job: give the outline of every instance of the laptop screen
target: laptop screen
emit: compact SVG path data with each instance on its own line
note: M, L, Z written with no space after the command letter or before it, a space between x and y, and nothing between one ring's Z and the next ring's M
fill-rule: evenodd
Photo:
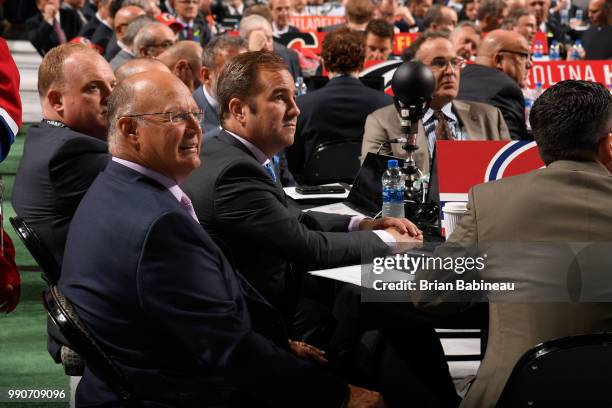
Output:
M382 210L382 185L381 183L382 175L387 168L389 159L394 159L398 160L399 166L403 167L404 163L403 159L382 155L377 155L373 153L368 153L354 181L347 199L348 203L360 212L372 217Z

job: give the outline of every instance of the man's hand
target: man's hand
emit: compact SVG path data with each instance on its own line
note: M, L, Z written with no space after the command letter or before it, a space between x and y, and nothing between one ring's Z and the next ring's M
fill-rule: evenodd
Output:
M403 6L396 8L395 14L396 18L399 18L405 22L411 27L415 25L416 24L415 20L410 11L407 7Z
M248 43L248 51L259 51L265 48L267 40L266 33L262 30L254 30L249 34Z
M53 25L54 20L56 15L58 11L54 4L45 4L42 11L43 17L44 20L50 24Z
M346 405L346 408L386 408L387 406L384 401L380 393L363 388L359 387L349 384L349 399Z
M389 231L389 229L396 229L401 234L405 234L415 238L421 236L422 241L422 232L411 222L405 218L383 217L385 218L375 219L366 218L361 221L359 225L359 229L364 230L379 230L383 229Z
M313 361L317 362L321 364L327 364L326 353L323 351L315 347L304 342L289 340L290 349L294 355L302 359L307 360Z

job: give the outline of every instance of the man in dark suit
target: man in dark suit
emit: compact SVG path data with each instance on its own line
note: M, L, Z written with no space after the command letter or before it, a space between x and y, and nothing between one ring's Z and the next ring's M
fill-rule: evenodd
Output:
M300 32L298 28L289 24L290 23L291 7L291 0L270 0L269 5L273 19L272 26L273 36L278 39L282 39L283 35L290 33L298 33Z
M199 13L199 0L173 0L173 6L177 20L183 25L183 29L179 33L179 40L189 40L198 42L203 46L207 44L212 38L212 32L207 22Z
M557 17L549 12L551 0L527 0L527 9L531 11L536 16L537 24L537 31L546 33L547 40L549 47L553 40L556 40L561 43L565 43L565 33L561 26L560 22Z
M171 74L154 71L134 75L121 82L109 100L109 143L113 159L89 189L77 211L71 226L59 286L93 336L123 372L137 399L147 406L245 406L340 407L345 401L348 406L378 407L383 403L379 393L352 386L321 369L315 362L326 363L325 354L306 344L288 341L279 315L239 274L198 222L189 198L177 185L200 165L200 142L199 113L188 89ZM77 390L76 406L99 406L119 403L118 398L96 373L87 369Z
M61 264L69 223L83 195L97 175L106 165L109 159L108 147L105 141L108 123L105 116L107 100L116 79L107 62L94 50L80 44L67 44L51 50L43 60L39 68L38 86L44 121L30 127L25 142L23 156L16 175L12 198L12 204L17 214L25 220L39 236L44 246L50 250L57 262ZM59 362L59 344L50 341L49 351L54 359Z
M299 97L297 102L301 112L297 123L295 143L286 151L290 169L298 178L316 146L323 142L336 141L361 140L363 136L365 118L372 112L392 103L392 99L381 91L377 91L363 85L357 77L365 58L365 49L361 34L345 29L332 32L325 37L321 56L331 82L320 89Z
M37 0L36 4L40 12L26 21L26 28L28 32L28 39L40 54L43 56L52 48L65 43L77 36L82 26L81 20L75 11L71 9L60 8L60 0Z
M198 106L203 111L204 115L201 123L202 131L204 134L220 127L218 108L218 102L216 98L216 87L220 71L226 60L240 53L247 51L247 44L242 37L220 36L215 38L204 47L202 55L202 66L200 74L203 85L197 88L192 95Z
M297 274L305 268L317 269L361 262L362 251L378 254L389 253L387 242L411 240L420 233L408 220L391 218L376 220L300 211L288 205L286 197L271 166L273 156L292 143L298 109L294 101L295 86L282 60L272 53L260 51L241 54L226 63L222 70L217 88L223 131L204 144L202 151L202 167L186 180L184 187L193 200L198 219L244 275L265 298L282 311L287 322L293 322L302 276ZM380 229L380 231L358 231L367 229Z
M581 38L585 51L585 60L596 59L602 60L607 59L612 59L612 6L609 1L603 0L590 0L588 12L591 23L591 27L582 34Z
M489 33L482 42L478 50L475 64L469 64L462 70L458 99L482 102L495 106L500 110L508 127L511 138L519 140L527 140L532 138L527 133L524 109L524 99L521 88L526 87L528 71L533 66L529 54L530 45L520 33L503 30L496 30Z
M100 0L97 7L97 11L82 28L78 35L79 36L87 38L91 40L96 30L100 24L103 24L103 21L108 18L110 11L110 6L111 0ZM88 5L92 5L89 2Z

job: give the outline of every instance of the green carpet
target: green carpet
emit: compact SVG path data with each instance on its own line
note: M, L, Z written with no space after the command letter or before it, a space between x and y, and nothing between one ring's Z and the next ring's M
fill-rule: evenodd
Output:
M32 399L22 403L8 402L7 389L34 389L63 390L69 396L68 377L64 375L62 366L53 362L46 349L46 314L40 300L44 285L39 272L25 272L24 269L32 270L38 267L11 227L8 218L16 215L10 203L15 173L23 152L24 133L28 126L24 126L12 147L9 156L0 165L0 171L4 184L4 227L9 234L16 248L16 261L21 270L22 284L21 300L15 311L8 315L0 314L0 407L27 407L56 408L69 406L67 402L45 402Z

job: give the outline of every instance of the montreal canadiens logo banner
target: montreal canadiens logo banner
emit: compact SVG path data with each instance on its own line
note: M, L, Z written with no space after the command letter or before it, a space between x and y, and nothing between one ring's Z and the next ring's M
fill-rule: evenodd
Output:
M436 141L436 147L440 200L441 204L451 201L460 201L467 202L469 189L475 185L525 173L544 167L535 142L521 141Z

